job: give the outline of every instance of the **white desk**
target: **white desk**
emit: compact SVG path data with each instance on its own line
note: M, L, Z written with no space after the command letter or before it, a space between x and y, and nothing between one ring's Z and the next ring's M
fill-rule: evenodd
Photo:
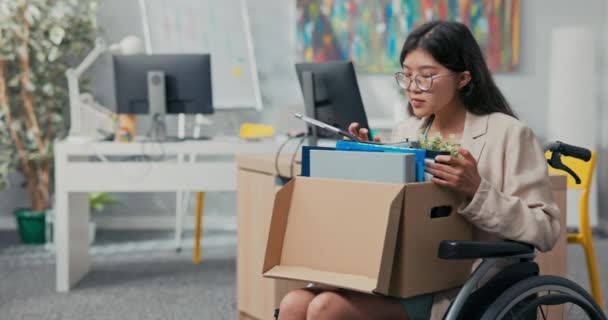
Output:
M55 144L55 215L54 230L56 257L56 291L66 292L89 271L90 266L88 226L90 217L88 198L88 193L97 191L122 192L235 191L237 186L237 168L235 154L259 154L276 152L280 143L279 139L250 142L234 137L220 137L205 141L195 141L173 142L160 144L148 142L119 143L109 142L91 142L83 143L60 141ZM147 161L128 161L124 158L145 155ZM116 157L121 157L121 161L115 161ZM182 206L178 202L178 209Z

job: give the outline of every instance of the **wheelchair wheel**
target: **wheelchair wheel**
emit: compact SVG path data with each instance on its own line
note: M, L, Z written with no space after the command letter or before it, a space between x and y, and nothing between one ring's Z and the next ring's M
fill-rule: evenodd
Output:
M546 275L544 276L537 276L527 279L518 282L500 295L488 308L481 319L486 320L537 319L549 319L547 307L554 305L563 305L565 315L565 319L582 319L607 320L601 309L590 294L588 293L577 284L567 279L554 276Z

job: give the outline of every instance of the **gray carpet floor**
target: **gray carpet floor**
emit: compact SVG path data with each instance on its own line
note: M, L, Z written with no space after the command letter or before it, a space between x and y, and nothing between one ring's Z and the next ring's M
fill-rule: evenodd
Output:
M235 259L236 245L236 235L232 232L207 232L203 241L203 261L199 266L191 263L192 248L190 240L184 240L184 250L178 253L174 249L171 232L99 232L97 241L92 251L93 261L92 270L70 294L59 294L54 292L54 259L52 253L41 247L28 247L19 245L14 233L0 232L0 320L117 320L141 320L236 319ZM587 289L588 284L583 252L578 246L569 246L569 277ZM604 297L608 296L608 247L608 239L597 239L596 243L602 278Z
M224 232L207 232L203 241L203 261L199 266L191 263L192 239L185 238L182 252L175 252L172 233L156 232L100 232L96 244L92 250L92 269L72 292L65 294L55 293L55 272L53 255L43 248L7 244L15 241L14 235L0 235L0 282L0 320L112 320L219 319L236 319L235 259L236 237L234 233Z

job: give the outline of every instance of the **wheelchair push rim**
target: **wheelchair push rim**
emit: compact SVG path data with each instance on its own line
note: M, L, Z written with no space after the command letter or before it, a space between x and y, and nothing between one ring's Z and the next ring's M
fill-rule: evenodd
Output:
M544 275L546 276L537 276L520 281L501 294L496 301L491 304L483 315L482 320L512 319L529 319L523 317L531 312L539 315L539 319L544 319L549 316L542 311L542 307L557 305L568 303L578 306L584 312L588 319L599 320L606 320L606 317L599 306L595 301L592 296L577 284L567 279L554 276ZM540 293L546 293L543 295L537 295Z

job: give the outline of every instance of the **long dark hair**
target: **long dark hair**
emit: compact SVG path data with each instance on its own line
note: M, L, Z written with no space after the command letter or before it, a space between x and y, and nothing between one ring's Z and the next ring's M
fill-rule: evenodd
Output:
M472 80L460 90L460 96L467 110L473 114L482 115L498 112L516 117L509 104L495 83L484 59L481 49L468 28L463 23L443 21L434 21L423 24L411 32L404 43L400 56L400 63L402 67L405 57L414 50L420 48L431 54L436 61L450 70L457 72L470 71ZM413 116L412 106L408 103L408 113Z

